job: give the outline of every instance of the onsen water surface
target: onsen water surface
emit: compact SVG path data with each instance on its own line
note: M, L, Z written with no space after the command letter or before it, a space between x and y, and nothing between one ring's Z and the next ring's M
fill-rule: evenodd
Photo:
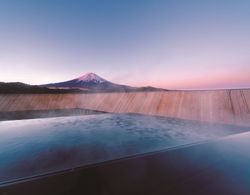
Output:
M0 183L18 179L40 175L97 163L161 150L216 139L220 137L249 130L250 128L227 125L203 123L199 122L178 119L159 117L129 114L101 114L97 115L66 117L40 119L36 119L0 122Z

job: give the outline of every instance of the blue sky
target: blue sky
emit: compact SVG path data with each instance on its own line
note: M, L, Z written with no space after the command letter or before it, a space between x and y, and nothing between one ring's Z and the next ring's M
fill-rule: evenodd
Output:
M13 81L18 81L35 84L61 81L77 77L87 72L94 72L105 78L114 82L138 86L149 85L174 89L250 87L250 81L250 1L244 0L148 0L71 0L29 0L0 0L0 80L8 82Z

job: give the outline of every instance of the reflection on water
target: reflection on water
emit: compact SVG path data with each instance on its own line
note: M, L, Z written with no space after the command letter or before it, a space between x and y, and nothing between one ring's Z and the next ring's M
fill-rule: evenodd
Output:
M102 114L98 115L67 117L44 119L38 119L0 122L0 182L25 177L86 165L148 152L199 142L249 130L248 128L225 125L203 123L185 120L157 117L139 115L113 114Z

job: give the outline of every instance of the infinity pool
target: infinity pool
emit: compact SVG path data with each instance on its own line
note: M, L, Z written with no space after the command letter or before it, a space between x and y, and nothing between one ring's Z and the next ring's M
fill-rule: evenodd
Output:
M162 150L215 139L225 136L250 130L249 128L230 125L212 124L178 119L129 114L100 114L96 115L65 117L11 121L4 121L0 122L0 183L13 180L49 173L102 162Z

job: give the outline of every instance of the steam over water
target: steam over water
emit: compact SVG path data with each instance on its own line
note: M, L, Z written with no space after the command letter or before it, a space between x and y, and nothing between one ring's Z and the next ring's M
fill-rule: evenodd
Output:
M248 128L234 126L204 123L170 118L146 116L142 115L122 114L101 114L97 115L53 118L45 119L38 119L0 122L0 182L53 172L115 159L146 153L199 142L218 138L224 136L249 130Z

